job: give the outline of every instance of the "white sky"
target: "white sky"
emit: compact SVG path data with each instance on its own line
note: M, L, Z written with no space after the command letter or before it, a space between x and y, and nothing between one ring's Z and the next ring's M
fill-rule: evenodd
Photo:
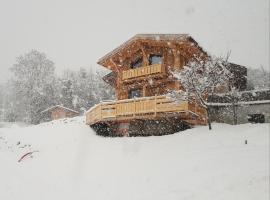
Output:
M58 73L63 69L95 68L101 67L96 64L98 59L137 33L189 33L208 53L218 55L225 54L228 50L232 51L230 60L235 63L255 68L262 66L269 68L269 0L161 0L112 0L75 0L71 1L65 0L0 0L0 65L1 71L0 82L5 81L10 76L9 67L13 65L16 57L27 52L32 49L36 49L45 53L55 63Z

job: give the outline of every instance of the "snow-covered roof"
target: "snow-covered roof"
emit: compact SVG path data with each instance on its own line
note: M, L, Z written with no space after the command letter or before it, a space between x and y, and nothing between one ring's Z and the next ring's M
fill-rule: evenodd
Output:
M193 42L197 45L199 44L188 34L137 34L127 41L125 42L121 45L101 58L99 59L97 63L102 65L107 59L123 50L124 48L130 45L134 42L138 40L147 40L166 41L166 42L173 41L186 41L188 40ZM200 48L202 49L201 46Z
M259 100L257 101L244 101L236 102L235 105L247 105L262 104L269 104L270 102L270 100ZM234 104L230 103L214 103L210 102L212 103L206 103L210 106L231 106Z
M80 113L72 109L65 107L61 105L56 105L51 107L50 107L42 111L41 113L48 112L54 109L58 108L70 111L71 112L79 114Z

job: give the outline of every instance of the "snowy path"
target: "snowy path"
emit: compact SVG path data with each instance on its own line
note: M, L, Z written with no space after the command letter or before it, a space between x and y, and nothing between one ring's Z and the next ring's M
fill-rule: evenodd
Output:
M269 124L253 125L249 124L234 126L222 124L214 124L214 130L209 132L206 127L200 127L188 130L177 134L159 137L133 138L105 138L96 136L92 130L84 124L82 118L74 118L24 128L16 127L0 128L0 200L10 200L63 199L67 200L80 199L102 200L151 199L159 200L180 199L201 199L239 199L250 200L256 199L264 200L269 199ZM22 155L32 151L39 151L29 156L18 162ZM244 145L247 139L248 144Z

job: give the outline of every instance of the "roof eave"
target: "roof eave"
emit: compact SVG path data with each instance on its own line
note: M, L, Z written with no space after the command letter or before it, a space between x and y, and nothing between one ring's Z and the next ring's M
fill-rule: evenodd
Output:
M208 55L206 51L200 46L197 41L193 39L193 37L188 34L137 34L113 50L108 53L98 60L97 64L101 65L111 70L115 70L115 67L113 66L108 66L107 62L109 61L107 60L112 58L119 53L120 50L125 48L133 42L137 40L159 40L155 37L160 38L160 40L176 40L174 39L193 42L201 51L207 55Z

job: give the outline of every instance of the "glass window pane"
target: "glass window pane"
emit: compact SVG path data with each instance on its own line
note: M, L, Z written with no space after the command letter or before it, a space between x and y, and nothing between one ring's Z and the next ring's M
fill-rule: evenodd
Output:
M131 63L131 67L132 69L140 67L143 65L143 60L141 57L135 60L135 61Z
M163 57L160 55L150 55L149 59L149 63L150 65L157 64L162 64L163 62Z
M129 99L131 99L137 97L141 97L141 90L139 89L133 89L135 90L130 90L129 93Z

